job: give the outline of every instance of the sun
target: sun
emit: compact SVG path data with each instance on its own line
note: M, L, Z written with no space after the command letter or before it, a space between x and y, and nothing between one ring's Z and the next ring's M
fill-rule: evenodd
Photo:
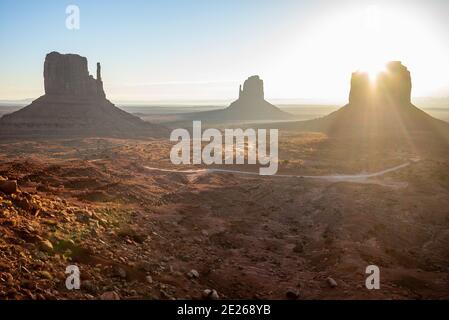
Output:
M367 73L371 81L373 81L377 80L378 76L385 71L386 62L369 62L371 63L366 63L362 65L360 71Z

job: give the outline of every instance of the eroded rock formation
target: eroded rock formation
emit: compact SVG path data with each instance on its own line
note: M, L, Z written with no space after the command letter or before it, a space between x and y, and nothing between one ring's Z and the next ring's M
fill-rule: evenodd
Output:
M407 68L403 66L401 62L397 61L394 61L387 64L387 70L379 75L377 82L378 90L380 94L381 100L391 102L398 104L411 104L411 96L412 86L411 75Z
M260 120L264 119L269 120L290 119L292 116L287 113L282 111L278 108L265 100L264 93L264 81L257 75L249 77L239 89L239 98L230 105L227 109L223 110L225 118L240 120Z
M100 63L97 63L97 79L95 79L89 74L87 58L72 54L61 54L57 52L47 54L44 65L44 83L46 95L65 96L84 98L104 98L105 94L103 88L103 84L101 78L101 68Z
M132 137L161 136L168 136L168 129L163 127L145 122L141 119L118 108L106 99L101 74L101 64L97 63L97 79L89 74L87 58L74 54L62 54L54 52L47 54L44 65L44 80L45 94L34 101L28 106L14 113L3 116L0 120L0 138L21 137L60 137L87 136Z
M240 87L239 94L239 99L249 101L260 101L264 100L264 85L263 80L260 79L259 76L255 75L255 76L250 77L245 81L243 85L243 90L241 85Z
M402 105L411 105L411 95L412 85L410 72L408 70L401 62L397 61L387 63L386 70L379 74L376 79L371 79L367 73L361 72L357 72L353 73L351 81L351 88L349 102L352 105L361 105L365 106L370 105L376 105L380 104L385 105L393 105L397 106Z
M418 146L424 150L431 146L437 149L448 146L449 130L449 123L434 118L412 104L411 99L412 82L410 72L400 61L394 61L387 64L385 71L378 75L377 79L371 79L367 73L359 72L352 74L349 104L324 117L316 119L294 123L283 124L277 127L287 129L292 128L302 131L318 131L323 132L333 137L344 137L343 144L353 141L357 143L371 145L374 150L379 150L386 143L391 143L397 145L399 149L406 145Z
M221 110L217 110L193 113L182 116L187 119L198 120L212 122L228 122L254 120L260 121L261 120L289 120L294 116L281 110L277 107L265 100L264 95L264 82L259 76L255 75L248 78L239 88L239 95L238 99L231 103L229 107Z

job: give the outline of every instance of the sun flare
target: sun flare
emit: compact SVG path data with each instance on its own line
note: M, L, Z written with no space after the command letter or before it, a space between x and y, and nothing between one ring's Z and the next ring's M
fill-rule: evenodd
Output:
M381 73L385 71L386 62L382 62L384 63L373 63L367 64L363 66L362 67L360 71L365 72L367 73L371 81L375 81Z

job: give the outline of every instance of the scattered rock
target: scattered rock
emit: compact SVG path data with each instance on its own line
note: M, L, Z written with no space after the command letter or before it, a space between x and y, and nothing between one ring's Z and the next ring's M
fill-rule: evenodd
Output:
M328 285L332 288L334 288L338 286L337 282L332 278L330 276L328 279L327 277L327 281L326 279Z
M10 286L12 286L14 283L14 277L9 273L5 273L4 276L5 281L6 279L6 283Z
M187 276L192 279L196 279L200 277L200 275L198 271L194 269L193 269L187 273Z
M300 296L300 291L297 289L293 288L289 288L286 293L286 297L289 299L293 300L297 300Z
M42 240L39 244L41 250L48 252L52 252L54 248L52 244L49 240Z
M81 210L80 210L75 213L75 214L77 221L81 222L82 223L89 223L91 219L91 215L89 211Z
M81 289L85 290L87 292L92 293L96 293L97 289L95 285L94 285L92 281L88 280L84 280L81 284Z
M111 291L103 293L100 297L101 300L120 300L120 298L119 294L114 291Z
M147 237L145 234L140 233L135 229L130 227L125 227L120 230L119 229L118 236L125 238L125 240L128 238L135 242L140 244L144 243Z
M300 242L298 242L293 249L294 252L297 253L303 253L304 251L304 247L302 243Z
M218 292L214 289L208 289L204 290L202 295L203 297L203 299L210 300L218 300L219 298Z
M174 298L171 294L167 292L163 289L162 290L161 288L160 293L162 299L173 300Z
M9 271L11 268L9 264L8 266L8 264L1 261L0 262L0 272Z
M152 264L146 261L140 261L142 262L138 262L136 266L139 270L142 270L148 272L152 271L153 267Z
M117 266L113 268L114 277L115 276L117 276L124 279L125 277L126 279L127 275L126 270L121 267Z
M14 202L15 204L24 210L29 212L30 211L33 209L33 205L29 198L23 197L19 197L14 200Z
M39 273L41 277L46 279L51 280L53 279L53 277L50 272L46 271L40 271Z

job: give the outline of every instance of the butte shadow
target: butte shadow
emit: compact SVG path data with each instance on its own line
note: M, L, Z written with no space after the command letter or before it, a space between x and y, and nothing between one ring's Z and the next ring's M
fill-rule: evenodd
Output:
M107 99L103 87L100 63L97 63L97 75L96 79L89 75L87 58L74 54L61 54L57 52L51 52L46 57L44 67L44 78L45 94L27 106L13 113L5 115L0 119L0 139L47 138L103 137L126 138L168 137L169 131L165 127L149 123L118 108Z

